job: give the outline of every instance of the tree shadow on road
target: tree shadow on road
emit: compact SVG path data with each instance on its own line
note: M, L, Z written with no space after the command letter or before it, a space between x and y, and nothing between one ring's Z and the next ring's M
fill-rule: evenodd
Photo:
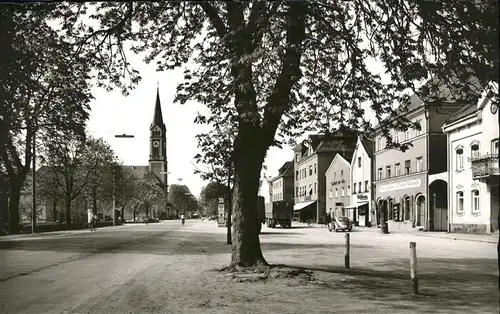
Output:
M277 236L284 235L282 236L291 235L305 235L305 233L295 232L287 232L274 231L270 232L261 232L260 235L279 235Z
M326 265L273 265L273 267L292 267L314 272L319 284L332 290L341 289L356 297L367 299L390 308L396 313L400 309L415 310L415 312L444 313L498 313L498 286L495 261L488 259L448 259L438 258L434 259L420 258L418 262L419 282L419 295L413 295L409 274L409 261L405 259L392 260L383 266L372 264L348 269Z

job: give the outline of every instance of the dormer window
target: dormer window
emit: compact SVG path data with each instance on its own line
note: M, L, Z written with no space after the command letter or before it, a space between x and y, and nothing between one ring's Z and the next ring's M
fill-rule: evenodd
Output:
M295 157L295 161L298 162L299 160L299 154L296 154Z

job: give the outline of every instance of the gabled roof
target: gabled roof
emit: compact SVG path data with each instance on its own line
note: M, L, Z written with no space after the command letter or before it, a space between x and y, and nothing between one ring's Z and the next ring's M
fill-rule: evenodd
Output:
M270 182L273 182L278 179L284 176L290 170L288 169L292 169L292 172L289 174L293 176L294 175L293 173L294 163L291 161L288 162L285 162L282 167L280 167L278 176L274 177L271 180L270 178Z
M325 173L325 176L330 172L331 168L337 161L344 162L348 167L350 166L350 162L339 153L337 153L330 164Z
M454 113L450 117L444 124L449 124L459 120L474 113L478 111L477 105L475 104L468 104Z
M375 148L375 142L371 139L365 137L361 137L360 140L361 144L362 144L364 149L370 158L373 158L373 156Z

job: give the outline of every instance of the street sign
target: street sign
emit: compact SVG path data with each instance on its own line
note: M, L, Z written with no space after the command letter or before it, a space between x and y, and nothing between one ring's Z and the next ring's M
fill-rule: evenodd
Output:
M224 203L218 205L218 226L220 227L224 227L226 222L225 206Z
M219 199L218 197L218 204L224 204L224 198L220 197Z

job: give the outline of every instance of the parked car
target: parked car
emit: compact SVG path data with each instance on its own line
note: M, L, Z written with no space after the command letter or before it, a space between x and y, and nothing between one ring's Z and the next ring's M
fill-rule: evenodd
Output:
M351 232L352 230L352 224L348 217L335 217L332 221L328 226L328 230L331 232L333 231L338 232L339 230L342 231L347 231Z

